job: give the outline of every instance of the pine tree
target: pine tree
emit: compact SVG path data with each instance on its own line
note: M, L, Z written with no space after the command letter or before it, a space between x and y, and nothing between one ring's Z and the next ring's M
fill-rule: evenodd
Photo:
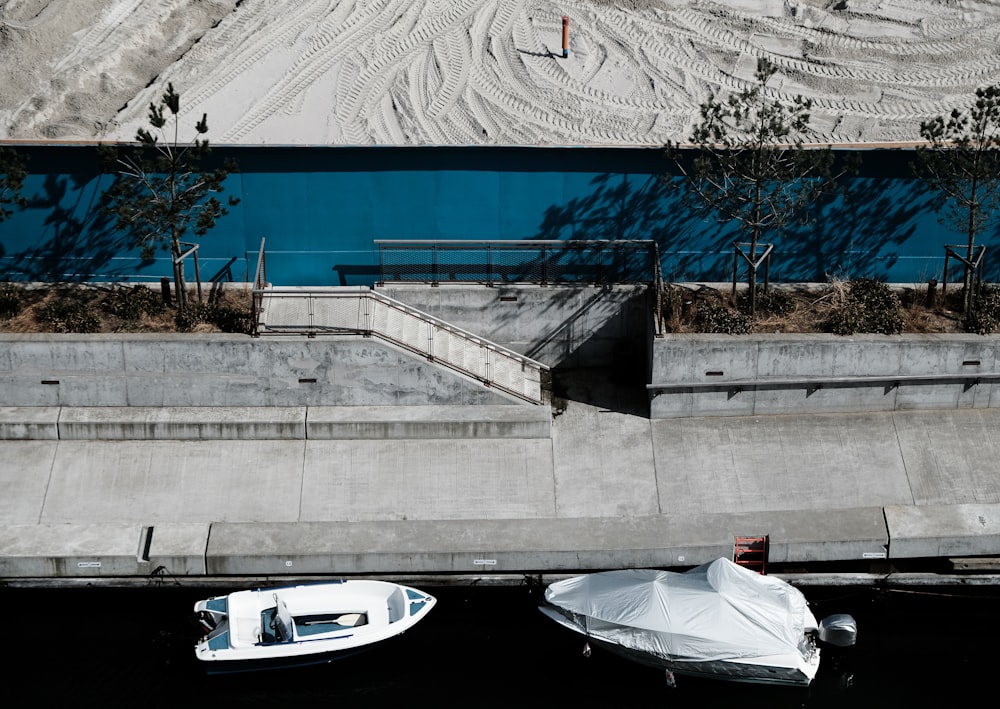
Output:
M764 243L767 234L796 218L805 218L807 205L821 192L835 183L832 175L833 155L829 147L806 149L802 138L809 133L811 101L798 95L789 103L780 102L770 94L766 85L778 68L766 59L758 59L754 85L723 100L713 95L700 109L701 121L695 128L690 139L698 152L692 161L686 162L678 144L667 145L668 155L680 168L685 178L686 193L693 205L723 222L736 222L747 243L735 243L733 282L735 296L739 259L748 267L748 302L750 315L755 315L758 269L770 256L772 245Z
M201 166L210 153L209 140L201 137L208 133L207 114L195 124L195 137L185 143L180 140L180 96L169 83L159 101L150 104L148 118L149 128L139 128L136 136L137 146L104 147L102 158L105 171L115 173L115 181L104 194L106 208L116 219L117 228L129 231L141 248L143 258L150 259L157 248L169 249L173 266L173 277L179 312L183 312L188 304L184 276L182 240L189 230L198 237L205 235L228 210L218 197L224 190L224 183L229 173L238 169L230 163L223 168L202 170ZM229 196L228 207L237 204L238 200Z
M963 290L963 313L966 319L972 315L976 304L975 273L980 263L976 246L977 237L990 226L1000 201L1000 85L977 89L975 104L966 113L955 109L948 118L940 116L921 124L921 135L928 143L918 149L914 169L930 188L937 190L943 212L942 222L953 226L967 237L966 255L962 260L964 267Z
M12 216L12 210L7 207L14 206L25 206L26 200L20 194L25 179L27 175L24 162L15 150L6 148L0 146L0 223Z

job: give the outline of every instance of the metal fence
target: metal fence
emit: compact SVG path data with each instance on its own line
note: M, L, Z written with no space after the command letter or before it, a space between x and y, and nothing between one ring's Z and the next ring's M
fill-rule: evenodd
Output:
M380 285L390 282L415 282L436 285L443 282L497 284L501 283L574 284L604 284L655 283L659 273L659 257L656 242L651 240L607 241L556 241L546 240L498 241L376 240L380 263Z

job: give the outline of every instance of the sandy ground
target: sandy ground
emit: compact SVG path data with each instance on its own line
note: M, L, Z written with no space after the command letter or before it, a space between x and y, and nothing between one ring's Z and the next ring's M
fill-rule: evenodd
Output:
M918 139L920 121L968 106L978 86L1000 83L1000 2L968 0L673 0L253 0L0 0L0 139L131 139L145 119L148 104L170 80L182 95L185 126L208 114L212 142L238 144L368 144L647 145L687 139L701 104L714 92L731 92L751 81L758 56L767 57L781 69L771 88L783 96L803 95L814 99L813 124L820 142L907 141ZM569 58L562 58L561 16L570 17Z

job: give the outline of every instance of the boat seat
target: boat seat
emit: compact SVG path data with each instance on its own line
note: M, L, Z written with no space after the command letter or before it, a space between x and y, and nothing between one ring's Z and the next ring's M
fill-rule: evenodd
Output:
M339 616L336 620L336 624L346 627L357 627L367 624L367 616L363 613L350 613Z

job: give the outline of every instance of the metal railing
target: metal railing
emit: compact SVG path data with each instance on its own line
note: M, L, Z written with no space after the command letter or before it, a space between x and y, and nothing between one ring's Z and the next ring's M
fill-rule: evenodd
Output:
M268 284L266 278L266 263L265 238L262 236L253 283L252 291L254 326L254 337L259 336L260 317L263 310L263 294Z
M261 290L267 286L266 271L265 237L262 237L260 245L258 257L253 284L254 291Z
M902 385L929 385L961 383L966 391L973 386L1000 381L1000 373L967 373L862 375L850 376L816 376L808 375L751 379L654 383L646 385L647 391L655 394L660 392L719 391L743 392L749 390L792 389L803 389L810 393L826 388L852 388L881 385L888 389L895 389Z
M505 348L367 288L307 289L254 288L254 302L259 305L256 314L256 334L298 334L314 337L318 335L357 334L386 341L481 382L532 403L541 403L541 378L546 366L530 358Z
M390 282L416 282L437 285L443 282L496 284L503 283L576 284L654 283L659 266L658 246L653 240L409 240L376 240L380 263L380 285Z

